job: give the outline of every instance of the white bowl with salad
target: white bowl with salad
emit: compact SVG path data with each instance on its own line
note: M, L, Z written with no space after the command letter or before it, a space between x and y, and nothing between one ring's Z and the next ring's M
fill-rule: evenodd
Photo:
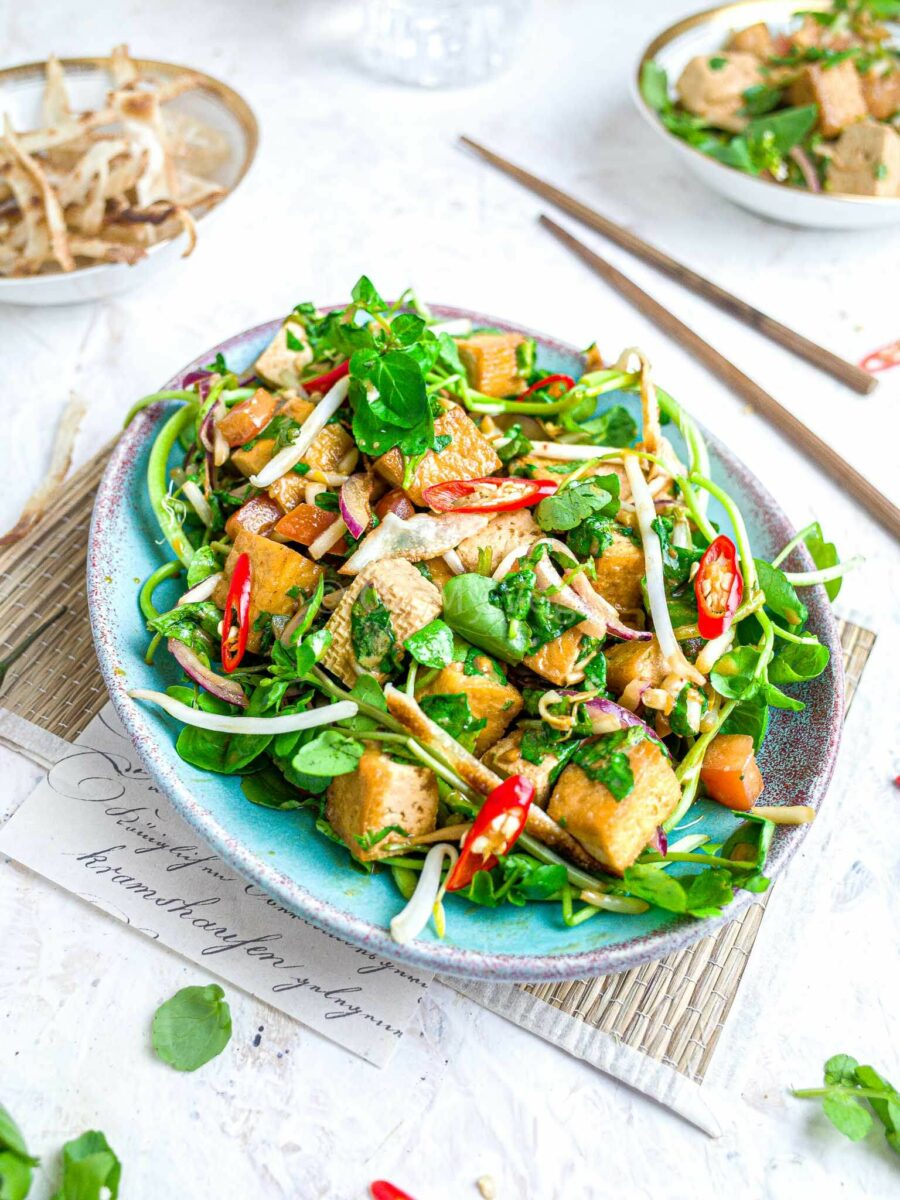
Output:
M683 19L658 34L642 53L635 77L635 100L644 117L707 186L739 205L768 218L802 226L830 229L865 229L900 222L900 4L878 0L839 0L800 6L793 0L753 0L721 6Z

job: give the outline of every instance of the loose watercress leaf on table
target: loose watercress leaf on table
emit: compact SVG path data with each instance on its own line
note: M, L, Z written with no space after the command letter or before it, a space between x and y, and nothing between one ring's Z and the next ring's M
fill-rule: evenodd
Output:
M160 1059L180 1071L194 1071L221 1053L232 1036L232 1025L230 1009L223 990L217 983L204 986L190 986L180 990L157 1009L152 1022L152 1043L154 1051Z
M872 1128L873 1120L871 1115L858 1098L848 1093L831 1092L822 1097L822 1108L824 1114L834 1127L852 1141L862 1140Z
M791 628L804 624L808 617L808 611L783 571L760 559L755 559L760 586L766 597L766 606L770 611L783 618Z
M78 1138L66 1143L63 1148L63 1169L61 1185L54 1195L53 1200L117 1200L121 1176L121 1163L102 1132L96 1131L87 1131Z
M453 661L454 643L453 631L444 621L438 618L428 624L405 640L404 645L416 662L427 667L436 669L447 666Z
M30 1155L20 1129L6 1108L0 1103L0 1152L9 1153L31 1166L39 1166L39 1159Z
M32 1169L39 1165L39 1160L29 1154L21 1131L9 1112L0 1103L0 1200L24 1200L30 1189L32 1178Z

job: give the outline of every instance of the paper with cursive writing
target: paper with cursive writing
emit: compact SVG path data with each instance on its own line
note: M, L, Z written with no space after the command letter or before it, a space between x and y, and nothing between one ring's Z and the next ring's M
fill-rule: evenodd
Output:
M192 832L145 771L109 703L62 756L0 831L0 851L148 935L381 1067L395 1051L431 976L399 965L324 932L289 911L237 874Z

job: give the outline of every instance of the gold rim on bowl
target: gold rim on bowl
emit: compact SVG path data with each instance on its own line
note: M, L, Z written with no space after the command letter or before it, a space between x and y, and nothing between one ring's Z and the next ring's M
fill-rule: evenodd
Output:
M670 25L656 36L644 50L638 63L636 76L633 80L637 102L645 117L652 121L662 134L684 150L699 157L705 162L730 173L736 172L754 184L767 188L811 197L815 199L887 207L900 203L900 197L864 196L840 192L812 192L797 188L787 188L778 182L747 174L720 162L679 138L664 126L655 111L646 103L641 90L641 78L645 64L655 59L658 53L682 34L720 16L737 15L748 9L760 9L762 0L734 0L730 3L716 6L688 16ZM805 11L826 11L831 5L821 0L803 6Z

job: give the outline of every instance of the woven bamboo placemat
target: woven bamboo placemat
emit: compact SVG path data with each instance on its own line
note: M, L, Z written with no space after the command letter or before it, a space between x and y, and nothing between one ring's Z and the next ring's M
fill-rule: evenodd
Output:
M84 582L88 532L94 495L110 451L109 447L76 472L64 485L52 510L23 541L0 552L0 660L42 621L65 605L64 636L51 627L31 645L0 688L0 708L66 740L74 740L106 702L107 694L94 656ZM698 1083L704 1078L754 944L765 907L765 900L750 906L740 917L687 949L621 974L582 981L521 985L525 993ZM876 637L872 632L846 621L839 622L845 663L846 707L850 705Z

